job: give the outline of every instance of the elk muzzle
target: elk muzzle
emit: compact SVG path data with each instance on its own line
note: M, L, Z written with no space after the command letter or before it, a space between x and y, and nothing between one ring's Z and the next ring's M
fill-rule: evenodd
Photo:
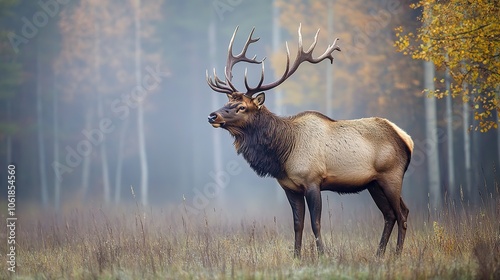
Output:
M223 119L220 114L216 113L217 112L212 112L208 117L208 122L215 128L221 127L225 123Z

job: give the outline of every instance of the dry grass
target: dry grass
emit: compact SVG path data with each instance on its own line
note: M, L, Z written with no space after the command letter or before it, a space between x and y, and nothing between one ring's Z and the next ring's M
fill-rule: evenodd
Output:
M155 279L316 279L323 278L346 279L500 279L500 201L498 192L482 200L481 206L475 208L467 207L461 201L457 205L449 204L445 210L435 213L410 213L409 228L403 254L398 258L393 256L396 232L394 231L385 258L379 259L374 256L382 228L380 213L345 220L346 212L333 216L326 204L323 226L323 236L327 250L326 256L318 259L310 228L306 226L302 261L293 259L293 232L287 218L265 217L259 220L243 219L236 221L224 218L226 214L213 210L196 217L172 211L152 211L133 205L132 210L73 209L63 215L25 216L17 231L18 253L18 266L16 276L43 279L140 279L144 278ZM5 268L0 273L1 278L13 277ZM4 236L6 230L2 228L0 233Z

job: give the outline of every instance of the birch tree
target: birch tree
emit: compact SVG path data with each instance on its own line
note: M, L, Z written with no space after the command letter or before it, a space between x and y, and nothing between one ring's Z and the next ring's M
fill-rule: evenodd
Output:
M58 80L63 82L60 83L61 90L64 94L58 97L70 107L73 102L79 105L75 111L80 113L83 117L83 123L76 124L77 128L79 126L78 132L84 129L87 131L91 130L93 118L93 106L90 106L94 91L92 80L94 66L86 62L92 62L92 53L94 46L94 36L93 16L91 2L86 1L80 3L72 9L67 9L61 12L61 19L59 22L59 26L62 38L61 47L61 51L54 65ZM90 175L90 165L91 159L89 155L82 158L81 167L80 192L84 197L89 189ZM69 174L62 172L54 163L65 158L64 154L60 159L55 157L53 167L56 178L64 185L65 179ZM60 197L59 189L57 189L54 197ZM85 61L79 67L75 67L79 61Z
M425 98L425 114L426 140L427 148L426 150L428 182L429 186L430 204L433 209L440 209L442 202L442 194L440 184L440 167L438 153L437 119L436 112L436 98ZM435 73L434 64L429 61L424 61L424 87L430 90L434 90L434 83Z
M215 15L212 15L209 26L207 31L208 37L208 46L210 63L214 68L217 62L216 51L217 53L217 33L216 20ZM217 174L223 170L222 164L222 150L221 133L214 129L212 133L213 145L214 160L213 165L215 174ZM220 94L211 94L211 99L212 105L211 105L214 110L220 107L220 100L219 98ZM219 186L223 185L223 182L218 181L216 182ZM220 200L225 200L221 196ZM223 197L223 191L222 194Z
M15 52L9 42L8 35L12 30L6 25L2 25L0 28L0 84L2 85L0 88L0 102L3 105L0 111L0 146L5 147L5 150L0 150L0 155L6 161L2 162L6 166L12 163L12 146L13 138L19 129L18 125L13 120L12 114L13 100L19 86L22 82L22 71L21 64L12 57L15 57ZM0 18L10 20L14 15L11 10L18 2L17 0L12 0L10 1L4 1L0 3Z
M137 118L138 145L140 162L141 178L140 184L141 188L141 197L143 206L148 204L148 169L145 138L144 121L144 104L141 99L138 105ZM142 80L141 65L141 0L133 0L134 20L134 50L134 58L135 63L134 68L136 85L139 89Z
M99 162L98 166L101 172L97 186L101 188L103 200L107 203L111 200L111 182L110 182L107 141L112 136L96 129L101 121L106 118L105 113L108 106L107 97L113 95L117 96L126 89L130 90L131 86L125 83L121 84L116 82L108 73L117 73L125 65L116 63L116 61L124 61L123 50L112 45L118 42L124 44L127 40L120 40L124 35L128 25L122 20L124 7L120 6L112 6L110 0L105 2L92 0L78 3L74 8L62 12L62 17L60 21L60 26L62 37L62 51L55 66L60 74L60 79L65 81L62 87L65 93L64 100L69 103L76 104L83 116L83 123L76 132L81 141L92 137L90 150L87 154L82 156L82 164L74 168L81 168L81 193L84 197L89 189L91 183L90 168L93 153L97 151L99 155ZM101 77L108 74L105 79ZM97 115L97 120L93 117Z
M447 138L447 156L448 178L448 191L449 197L453 199L456 193L455 191L456 187L455 182L455 169L454 144L453 121L453 115L452 98L450 94L446 98L446 122L447 134L446 132ZM449 73L449 69L446 69L445 74L445 82L446 90L450 91L450 80L451 78Z
M36 97L37 119L37 131L38 153L38 163L40 179L41 195L41 201L43 206L47 207L49 202L48 199L47 174L45 147L44 125L43 104L42 98L43 93L42 82L42 54L40 42L41 41L37 40L36 63Z
M500 22L498 18L500 7L497 1L478 1L456 0L447 1L429 0L421 0L410 6L416 9L422 9L421 21L426 23L416 33L404 31L402 27L398 29L396 45L400 51L410 55L415 59L433 61L438 68L445 68L449 69L452 80L449 91L442 92L437 90L432 92L438 97L449 94L455 97L460 97L464 103L471 103L474 117L477 122L474 129L482 132L498 128L498 120L495 120L495 112L500 111L500 100L495 91L500 84L500 31ZM470 90L465 90L464 84L467 84Z

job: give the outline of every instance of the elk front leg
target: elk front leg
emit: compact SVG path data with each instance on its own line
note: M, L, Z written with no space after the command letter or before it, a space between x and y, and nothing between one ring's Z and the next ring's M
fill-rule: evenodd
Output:
M307 190L305 195L309 210L311 219L311 224L314 235L316 239L316 244L319 255L324 255L324 246L322 240L320 231L321 227L321 217L322 205L321 192L319 187L312 187Z
M305 205L304 196L295 192L285 189L285 192L292 209L293 218L294 222L295 242L294 247L294 258L300 258L301 251L302 237L304 223Z

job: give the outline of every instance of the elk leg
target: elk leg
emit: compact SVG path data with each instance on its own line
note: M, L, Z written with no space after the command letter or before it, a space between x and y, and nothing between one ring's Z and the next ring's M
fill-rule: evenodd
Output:
M295 192L285 189L285 192L292 209L293 218L294 222L295 242L294 247L294 258L300 258L301 251L302 237L303 229L304 225L305 205L304 196Z
M316 239L316 244L319 255L324 255L324 246L322 240L320 231L321 227L321 217L322 205L321 192L319 187L312 187L307 190L305 195L309 210L311 219L311 224L314 235Z
M384 227L377 252L377 256L381 257L384 255L389 238L396 221L396 216L382 189L378 185L374 185L374 186L368 189L375 203L382 213L384 217Z
M403 216L403 222L402 226L404 230L402 233L402 241L400 251L402 250L407 228L407 222L409 211L401 196L400 198L400 205Z
M400 202L402 211L405 218L407 220L409 212L409 210L401 197L400 198Z
M398 234L396 250L396 254L398 255L402 252L406 231L407 226L406 215L403 214L402 208L406 209L405 212L408 213L406 206L402 207L402 200L400 195L402 183L401 181L398 182L394 180L391 180L392 184L382 184L381 186L384 193L390 205L394 211L398 225Z

